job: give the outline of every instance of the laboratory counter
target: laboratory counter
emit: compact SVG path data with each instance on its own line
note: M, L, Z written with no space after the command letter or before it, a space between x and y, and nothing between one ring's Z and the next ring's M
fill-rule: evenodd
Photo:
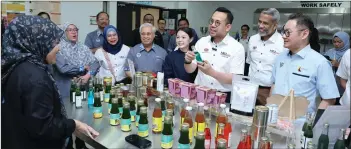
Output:
M69 98L65 100L65 105L68 116L70 118L82 121L90 126L101 134L94 140L103 146L107 148L124 148L122 149L131 148L137 148L125 141L125 137L131 134L137 134L137 128L134 122L132 122L132 130L129 132L122 132L120 126L111 126L109 122L108 105L107 103L102 102L103 110L103 117L99 119L93 119L93 108L88 106L87 102L85 101L82 102L82 108L76 109L74 104L69 102ZM154 98L149 98L148 116L149 126L149 136L145 138L152 142L151 148L161 148L161 134L154 134L152 131L152 114L154 107ZM239 120L234 117L231 119L232 125L232 136L230 141L231 145L231 148L236 148L240 140L240 135L241 129L245 129L246 127L242 120L243 119ZM178 140L180 135L179 126L180 128L179 103L176 102L174 127L173 132L173 148L178 148ZM290 142L288 137L283 134L276 133L272 133L271 138L274 143L274 148L287 148L287 141ZM215 148L215 139L214 135L215 131L215 123L216 117L212 115L211 120L211 132L212 136L211 141L211 148ZM297 140L299 140L299 135L295 135L296 148L299 148L300 146ZM193 108L192 112L193 120L195 116L196 109ZM195 144L195 138L193 138L193 142L190 148L193 148ZM301 130L301 127L296 127L296 131ZM90 148L92 146L86 145Z

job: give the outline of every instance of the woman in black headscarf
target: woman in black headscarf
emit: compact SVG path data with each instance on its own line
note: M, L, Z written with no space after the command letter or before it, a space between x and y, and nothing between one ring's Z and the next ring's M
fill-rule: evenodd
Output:
M2 105L1 112L2 119L1 124L1 136L2 148L62 148L67 138L74 132L80 132L95 137L99 134L86 124L76 120L68 119L61 97L54 80L47 67L49 59L48 55L51 50L56 48L63 34L61 29L48 19L44 19L37 16L27 16L23 15L16 18L11 22L5 31L2 47L1 66Z

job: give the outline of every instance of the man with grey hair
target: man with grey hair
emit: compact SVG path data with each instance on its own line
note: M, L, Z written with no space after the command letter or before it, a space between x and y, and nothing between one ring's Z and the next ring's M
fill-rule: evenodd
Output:
M247 54L248 54L246 61L249 65L249 75L250 79L259 85L259 89L257 97L256 105L266 105L266 100L269 95L272 84L271 80L273 65L276 58L280 53L284 51L284 42L282 37L280 33L278 33L277 29L280 17L279 11L274 8L267 8L269 9L264 9L261 13L259 17L258 24L258 34L251 36L248 46L248 50Z
M128 54L127 59L125 66L125 71L127 71L127 75L131 78L130 70L128 62L128 60L132 61L134 64L135 71L148 72L152 72L156 73L158 72L162 72L162 65L164 61L167 54L166 50L161 47L153 42L154 41L156 29L152 24L148 23L145 23L140 26L139 31L140 33L141 43L138 44L131 48Z

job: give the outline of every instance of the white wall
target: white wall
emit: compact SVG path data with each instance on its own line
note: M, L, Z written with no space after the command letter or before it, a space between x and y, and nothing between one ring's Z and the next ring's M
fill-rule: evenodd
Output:
M90 21L89 16L96 16L97 13L103 10L103 5L102 1L100 2L94 2L90 1L78 2L62 1L61 4L61 21L62 25L65 22L70 22L74 24L79 28L79 32L78 37L79 35L79 41L84 42L85 39L87 34L92 31L96 29L97 29L97 25L90 25Z

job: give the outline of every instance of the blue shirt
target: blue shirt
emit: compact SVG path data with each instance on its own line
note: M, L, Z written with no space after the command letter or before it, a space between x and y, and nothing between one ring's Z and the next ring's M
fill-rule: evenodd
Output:
M144 44L137 44L137 45L131 48L128 54L127 59L128 59L134 62L135 71L148 72L152 72L156 73L158 72L162 72L162 65L164 62L167 55L167 52L161 47L155 44L154 43L150 51L146 51L143 45ZM129 70L128 63L128 61L126 61L126 70Z
M98 29L94 31L87 34L85 41L85 45L91 49L102 47L104 39L101 30Z
M319 92L322 99L334 99L339 97L339 93L332 70L331 64L325 57L318 53L314 50L308 45L297 53L292 56L288 50L281 53L277 58L274 64L272 74L272 81L274 82L275 86L272 94L278 94L286 96L290 93L290 89L294 89L295 96L302 96L306 97L309 101L308 112L316 112L316 105L315 100Z
M167 55L165 61L163 65L164 77L165 82L163 83L168 84L168 81L166 81L170 78L178 78L182 80L187 82L194 83L197 73L198 70L197 69L192 73L187 73L184 67L184 63L185 59L184 60L185 54L185 53L180 50L175 50L177 51L173 51Z

